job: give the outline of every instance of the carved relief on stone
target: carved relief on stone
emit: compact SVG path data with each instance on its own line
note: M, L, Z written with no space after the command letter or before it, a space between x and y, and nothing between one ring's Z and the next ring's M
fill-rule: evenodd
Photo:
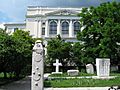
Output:
M39 81L41 78L41 76L40 71L38 67L37 66L34 72L33 70L33 78L35 81Z
M43 58L44 55L43 54L44 50L43 52L44 49L43 48L42 42L38 40L35 42L34 48L33 46L33 50L32 65L32 80L31 78L32 84L31 82L32 86L31 84L32 88L31 86L32 90L43 90L43 85L44 87L43 82L43 78L44 72L43 74L44 70L43 72L44 68L43 70L44 67Z
M40 62L42 59L43 55L43 51L42 50L39 52L36 51L36 53L34 59L36 62Z

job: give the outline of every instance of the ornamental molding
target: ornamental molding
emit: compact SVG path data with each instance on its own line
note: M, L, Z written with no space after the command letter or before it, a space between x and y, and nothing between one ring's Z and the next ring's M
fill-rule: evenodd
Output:
M65 10L58 10L47 13L44 14L47 16L51 16L51 15L55 16L53 15L58 16L60 15L65 16L69 16L67 15L71 16L69 15L75 15L76 16L80 13L73 10L69 10L63 9Z

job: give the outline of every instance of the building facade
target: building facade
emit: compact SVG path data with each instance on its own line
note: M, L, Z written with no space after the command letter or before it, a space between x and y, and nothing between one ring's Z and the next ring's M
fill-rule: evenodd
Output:
M26 22L22 23L9 23L5 24L6 28L7 28L7 32L12 33L17 29L21 29L26 31L30 31L30 35L34 38L42 38L46 40L50 38L54 38L57 35L59 35L66 40L69 41L73 42L76 41L76 33L81 30L80 16L79 18L78 16L79 12L80 14L81 8L55 8L51 7L47 8L49 7L32 6L28 6L27 11L26 18Z

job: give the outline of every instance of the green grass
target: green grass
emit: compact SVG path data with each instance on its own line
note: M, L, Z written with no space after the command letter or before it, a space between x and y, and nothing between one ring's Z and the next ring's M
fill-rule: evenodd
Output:
M82 79L58 79L47 81L45 81L45 87L55 87L53 88L58 87L99 87L114 86L119 86L120 84L120 76L118 79L118 77L114 79L104 80L102 80L98 79L100 80L96 79L84 79L86 78Z
M65 73L61 74L52 74L48 77L76 77L74 76L70 76L66 74L68 73ZM77 77L84 76L95 76L95 74L89 74L81 72L80 71L79 75L75 76Z
M58 88L62 87L60 88L65 87L105 87L109 86L107 87L114 86L120 86L120 73L112 73L109 75L114 76L119 76L113 79L106 79L100 80L102 79L94 79L88 78L90 79L85 78L77 79L79 78L71 79L66 79L64 78L65 79L61 78L57 79L47 80L45 82L45 87L55 87L53 88L60 87ZM51 77L59 77L57 76L61 77L64 77L69 75L63 74L61 75L51 75ZM84 76L82 75L86 76L90 76L90 74L82 73L78 76Z

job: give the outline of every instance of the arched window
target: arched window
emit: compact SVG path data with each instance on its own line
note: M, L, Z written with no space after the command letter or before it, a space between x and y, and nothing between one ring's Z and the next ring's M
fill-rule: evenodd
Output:
M75 22L74 25L74 34L78 34L76 33L80 31L80 23L79 22Z
M69 32L69 23L66 21L62 23L62 34L68 34Z
M53 22L50 22L50 34L57 34L57 23L55 21L51 21Z

